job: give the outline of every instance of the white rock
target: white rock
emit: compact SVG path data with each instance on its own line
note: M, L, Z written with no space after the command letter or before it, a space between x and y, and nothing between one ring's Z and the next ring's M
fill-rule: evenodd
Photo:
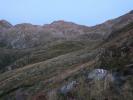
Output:
M103 69L95 69L91 71L88 75L88 79L95 80L99 80L103 79L107 76L108 72L107 70Z

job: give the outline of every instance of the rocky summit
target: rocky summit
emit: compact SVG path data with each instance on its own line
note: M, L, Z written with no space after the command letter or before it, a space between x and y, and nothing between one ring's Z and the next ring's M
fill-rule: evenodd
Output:
M110 20L98 25L90 27L76 24L72 22L67 22L63 20L55 21L50 24L40 25L33 25L28 23L24 23L15 25L10 24L9 22L4 20L0 20L0 100L133 100L133 11L114 19Z

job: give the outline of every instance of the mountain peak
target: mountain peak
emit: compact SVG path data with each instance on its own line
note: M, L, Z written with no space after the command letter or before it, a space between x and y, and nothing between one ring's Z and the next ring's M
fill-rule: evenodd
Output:
M0 20L0 27L4 28L8 28L12 27L12 23L11 25L8 21L4 20Z
M66 21L62 20L58 20L53 22L51 23L64 23Z
M25 27L34 26L32 24L28 23L22 23L20 24L16 24L15 27Z
M129 14L133 14L133 10L132 9L129 13Z
M50 24L55 25L62 25L69 24L74 25L74 23L65 21L63 20L57 20L59 21L55 21Z

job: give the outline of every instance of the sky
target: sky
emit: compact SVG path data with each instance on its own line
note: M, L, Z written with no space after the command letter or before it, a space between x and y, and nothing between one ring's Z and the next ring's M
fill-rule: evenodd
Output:
M7 20L8 21L14 25L20 23L30 23L39 25L48 24L54 21L61 20L69 21L72 22L83 25L91 26L102 23L103 22L107 20L115 18L124 14L132 10L133 10L133 0L0 0L0 20L3 19Z

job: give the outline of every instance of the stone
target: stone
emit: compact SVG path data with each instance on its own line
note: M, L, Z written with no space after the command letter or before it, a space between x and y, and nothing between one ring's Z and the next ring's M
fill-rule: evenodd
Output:
M95 69L93 70L89 73L87 78L90 80L99 80L103 79L107 76L108 72L107 70L103 69Z
M67 93L71 92L78 83L76 82L78 81L73 81L69 83L60 88L59 92L62 94L67 95Z

